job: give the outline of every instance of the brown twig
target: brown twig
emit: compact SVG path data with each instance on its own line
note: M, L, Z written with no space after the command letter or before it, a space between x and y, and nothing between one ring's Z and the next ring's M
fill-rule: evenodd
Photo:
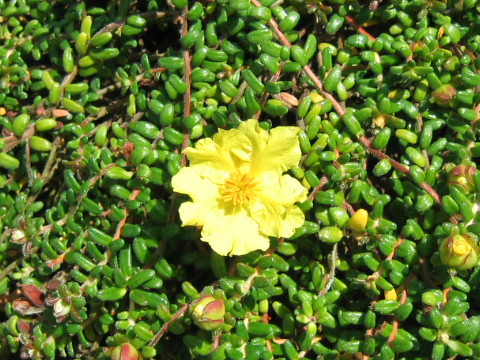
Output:
M190 78L191 74L190 53L188 49L183 50L184 69L184 80L186 84L186 90L184 96L184 119L190 115L191 99L191 89ZM181 149L182 149L181 156L180 166L183 167L186 165L186 156L183 150L188 146L189 138L189 130L185 128L183 134L182 144ZM186 36L188 30L187 15L188 11L188 7L185 7L182 12L182 37Z
M360 143L364 146L365 149L379 159L387 159L392 166L398 171L405 175L410 177L410 173L409 170L398 162L379 150L375 149L371 146L371 142L365 136L360 136L358 139ZM438 194L429 184L424 181L419 185L423 190L429 194L438 205L442 206L441 198ZM457 224L458 222L454 216L450 216L450 220L453 224Z
M123 210L124 216L119 222L117 225L115 233L112 240L116 240L120 238L122 229L126 222L126 221L128 214L128 210L126 206ZM135 200L135 199L138 195L140 193L140 189L134 189L130 195L128 199L128 201Z
M184 96L184 119L190 115L191 99L191 84L190 79L191 73L190 54L188 49L183 50L183 57L185 69L184 76L184 80L187 86ZM189 138L189 133L188 129L184 129L181 147L181 157L180 166L183 167L186 165L186 156L183 150L188 146ZM177 192L172 195L167 222L169 225L175 221L176 211L175 203L178 197ZM167 241L161 241L152 256L152 261L143 268L150 268L163 252L167 244ZM185 7L182 12L181 29L182 37L186 35L188 31L187 15L188 11L188 7Z
M60 98L63 98L66 86L72 83L72 82L76 76L78 71L78 67L79 66L75 65L72 71L66 76L64 78L61 84L60 89Z
M117 82L99 90L97 93L100 97L107 93L114 90L118 89L122 87L122 83L123 82L119 81ZM155 68L150 70L150 74L154 74L158 72L163 72L167 69L163 68ZM136 76L135 81L139 82L140 81L144 79L145 75L146 74L140 74Z
M122 26L126 24L127 18L124 18L124 19L114 22L107 24L93 35L92 38L103 33L110 32L122 27ZM171 12L155 11L149 11L147 12L140 13L137 15L148 21L165 17L167 15L172 14Z
M407 287L410 282L413 278L415 273L411 272L406 280L402 286L403 287L400 298L399 302L399 306L405 303L407 294ZM392 323L392 330L388 337L387 342L387 343L389 347L395 338L397 331L399 323L397 319L395 318Z
M324 185L328 180L328 178L325 174L320 180L319 184L314 188L308 197L309 202L310 201L314 201L313 200L318 192L319 191L321 190Z
M259 102L260 110L257 111L253 116L254 119L258 119L259 118L264 105L267 99L269 94L267 90L265 90L262 95ZM281 62L277 71L270 79L269 81L274 82L276 82L280 76L283 65L283 62Z
M213 338L213 340L211 346L211 352L215 351L218 347L220 343L220 339L222 332L221 330L218 330L215 334Z
M179 308L175 314L167 321L155 335L154 337L149 344L150 347L155 347L158 342L168 330L169 326L182 315L186 312L189 306L189 304L184 304L183 306Z
M28 187L32 186L33 182L33 174L31 166L30 153L30 146L28 142L26 142L25 145L25 165L28 182Z
M354 19L347 15L344 18L358 33L363 35L367 37L369 40L374 41L376 40L375 37L370 34L363 28L359 25L358 25Z
M284 238L278 238L278 242L276 246L273 247L268 249L263 256L265 257L268 256L272 255L280 245L284 242Z

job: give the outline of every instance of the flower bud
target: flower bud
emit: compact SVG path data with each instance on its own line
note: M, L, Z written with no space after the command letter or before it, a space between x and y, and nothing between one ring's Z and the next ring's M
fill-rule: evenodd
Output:
M59 318L63 318L69 314L71 309L71 305L68 301L64 301L67 299L58 299L55 303L53 308L55 317L58 319Z
M433 97L438 105L445 105L449 103L455 96L456 92L456 90L452 85L448 84L443 84L445 85L442 85L434 91L433 92Z
M135 347L128 343L124 343L124 344L118 346L112 351L111 356L111 360L142 360L141 356L135 348Z
M477 265L480 251L480 249L473 239L469 236L465 234L463 235L459 234L445 238L440 246L439 252L442 263L447 266L459 270L464 270L469 269Z
M211 295L203 295L194 303L193 314L194 323L201 328L205 330L211 331L216 329L221 326L224 321L225 309L223 301L215 298Z
M350 228L355 231L363 231L367 223L368 219L368 212L364 209L360 209L356 211L354 215L350 218L349 223Z
M26 242L27 241L25 232L24 231L19 229L16 229L12 231L11 238L11 242L19 244L22 244Z
M467 194L471 192L471 191L475 189L475 183L473 177L475 173L476 169L474 167L465 165L457 165L447 170L448 176L447 180L449 185L457 185L463 192Z
M385 290L384 293L385 300L397 300L397 294L394 288L390 290Z

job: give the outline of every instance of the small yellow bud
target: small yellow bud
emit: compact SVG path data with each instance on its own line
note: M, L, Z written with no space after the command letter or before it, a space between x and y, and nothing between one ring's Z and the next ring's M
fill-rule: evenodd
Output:
M377 115L379 116L375 116L372 121L372 125L373 125L380 128L384 128L386 121L385 116L383 115Z
M337 48L331 44L329 43L321 43L319 44L318 45L318 49L321 53L325 48L329 48L331 52L332 55L335 56L337 55Z
M397 300L397 294L395 290L396 289L390 289L392 290L385 291L384 294L386 300Z
M6 109L4 107L0 107L0 116L2 116L6 114Z
M372 26L378 24L378 21L374 20L370 20L368 21L367 21L361 24L362 27L367 27Z
M368 219L368 212L364 209L360 209L356 211L354 215L350 218L349 223L350 228L355 231L363 231L367 223Z
M323 100L325 99L319 94L315 92L311 92L309 95L312 100L313 103L318 103Z

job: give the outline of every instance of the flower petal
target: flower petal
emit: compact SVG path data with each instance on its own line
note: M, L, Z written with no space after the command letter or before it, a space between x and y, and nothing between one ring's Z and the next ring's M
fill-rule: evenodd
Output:
M252 156L254 154L262 151L269 137L268 132L262 129L258 125L258 121L252 119L241 123L237 129L225 130L221 129L211 138L205 138L197 141L195 148L188 148L184 150L190 162L190 165L203 165L231 172L245 168L249 168Z
M219 195L219 189L216 181L223 182L222 174L205 166L191 166L189 167L184 167L176 174L172 178L171 184L175 192L189 195L193 201L202 201L206 200L215 201Z
M259 225L260 231L269 236L282 237L288 238L294 234L295 229L303 225L305 219L302 211L294 204L305 200L307 196L307 190L295 179L288 175L279 176L271 172L260 176L262 189L256 200L250 204L250 215Z
M247 215L247 211L243 210L230 214L220 210L215 210L208 213L205 218L205 221L201 235L203 241L209 243L213 250L222 256L231 255L243 255L255 250L260 250L265 251L269 246L269 238L265 235L259 232L259 227L257 223Z
M179 211L179 215L182 222L182 226L203 226L204 222L205 214L209 212L212 208L208 202L185 202L180 205Z
M189 147L183 150L189 160L190 166L199 165L204 165L212 168L225 170L230 171L234 168L234 164L230 158L223 152L221 150L221 146L218 145L214 139L210 138L204 138L197 141L195 147Z
M220 177L215 170L202 166L183 167L172 179L172 187L175 192L189 195L194 202L186 202L181 205L179 211L183 226L190 225L195 226L199 226L203 225L203 220L208 212L215 207L220 196L218 185L212 181L210 177L216 178Z
M268 141L262 151L254 153L252 160L252 173L255 174L272 171L280 174L298 164L301 158L301 152L297 135L300 130L298 127L293 127L282 126L271 129Z

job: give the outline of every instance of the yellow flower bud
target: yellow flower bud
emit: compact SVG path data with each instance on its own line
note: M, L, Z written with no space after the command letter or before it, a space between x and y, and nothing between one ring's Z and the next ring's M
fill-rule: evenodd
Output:
M373 116L372 125L373 125L377 127L384 128L385 126L386 120L386 116L383 114L381 114L374 117Z
M350 218L349 223L349 225L351 229L358 232L363 231L367 223L368 219L368 212L364 209L360 209L355 212L355 214Z
M469 269L477 265L480 249L473 239L469 235L456 235L445 238L440 246L439 252L442 263L447 266L459 270L464 270Z
M392 290L385 291L384 294L386 300L397 300L397 294L395 290L396 289L390 289Z

